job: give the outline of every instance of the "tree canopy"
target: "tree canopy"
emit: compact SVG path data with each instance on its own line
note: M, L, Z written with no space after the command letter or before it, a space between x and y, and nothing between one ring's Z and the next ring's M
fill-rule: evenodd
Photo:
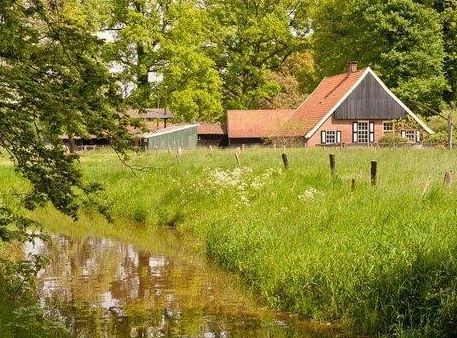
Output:
M120 92L101 57L103 45L97 38L57 14L52 7L39 0L22 1L6 0L0 3L0 147L9 154L18 172L32 184L29 192L21 198L22 204L30 210L49 201L59 210L73 217L77 217L78 209L90 195L98 189L98 185L85 182L77 167L77 156L67 156L60 137L65 134L76 132L81 135L105 135L110 138L115 149L121 153L127 144L126 122L116 111L121 102ZM7 240L17 235L26 234L22 231L26 220L14 213L8 205L0 204L0 239ZM19 231L10 231L12 222Z
M426 104L439 110L444 104L444 94L448 89L444 68L445 52L445 40L442 33L442 27L439 15L434 9L412 0L352 0L348 1L332 0L324 3L318 10L315 20L314 45L317 66L320 76L341 72L348 60L358 60L361 66L371 66L397 95L412 107L424 113L430 113L420 104Z

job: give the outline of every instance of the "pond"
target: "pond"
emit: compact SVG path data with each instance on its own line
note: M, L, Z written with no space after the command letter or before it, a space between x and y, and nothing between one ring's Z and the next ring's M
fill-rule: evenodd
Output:
M326 325L318 326L308 322L301 321L294 317L269 310L251 294L235 276L214 266L201 254L196 254L182 243L187 240L173 230L165 230L157 237L157 241L168 244L146 249L127 243L107 238L85 237L78 238L55 234L48 243L38 242L25 248L26 253L43 253L48 255L51 263L38 275L38 284L41 303L49 311L64 321L71 333L70 337L204 337L309 337L336 336L332 328Z

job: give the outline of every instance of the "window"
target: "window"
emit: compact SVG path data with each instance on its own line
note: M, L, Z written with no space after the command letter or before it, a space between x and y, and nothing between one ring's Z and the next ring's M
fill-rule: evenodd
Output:
M341 143L341 131L321 131L321 144L337 144Z
M415 143L416 141L416 131L414 130L405 130L402 136L407 139L408 142L411 143Z
M366 121L355 121L357 122L353 122L353 142L356 143L372 143L375 141L374 128L374 122Z
M394 123L392 122L383 122L383 134L392 134L394 131Z
M357 142L360 143L368 143L369 139L369 123L364 121L361 121L357 122Z
M326 134L326 138L325 143L328 144L335 144L336 142L336 132L334 131L327 131Z

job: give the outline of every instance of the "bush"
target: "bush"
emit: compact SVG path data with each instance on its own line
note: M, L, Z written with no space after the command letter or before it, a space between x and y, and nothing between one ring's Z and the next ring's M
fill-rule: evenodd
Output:
M394 133L390 133L392 134L387 134L382 136L379 141L380 144L383 145L394 146L404 144L408 143L407 142L407 140L399 135Z

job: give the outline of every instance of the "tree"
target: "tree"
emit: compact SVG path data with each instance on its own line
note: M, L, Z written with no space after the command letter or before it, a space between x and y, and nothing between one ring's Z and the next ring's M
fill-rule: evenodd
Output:
M354 0L348 1L332 0L324 3L317 12L314 21L315 32L314 37L317 68L320 76L341 72L348 60L358 60L361 66L371 66L394 92L410 106L423 113L430 114L430 111L424 108L424 104L439 110L443 105L443 94L447 88L443 67L445 55L439 17L435 11L413 0Z
M128 143L126 128L127 122L117 114L117 106L121 104L119 89L101 58L102 43L94 36L80 29L51 6L39 0L5 0L0 2L0 146L11 158L18 173L31 183L29 191L21 198L21 205L31 210L48 202L62 212L75 218L81 206L94 197L93 193L100 189L99 185L85 181L79 171L77 155L66 155L60 136L66 133L105 135L111 139L114 149L122 153ZM31 236L25 230L31 222L1 202L0 209L0 240L25 239Z
M310 26L308 18L309 5L306 1L270 0L254 0L250 1L234 0L206 0L206 6L211 16L214 26L212 40L213 44L212 57L223 80L224 107L228 109L259 108L263 102L281 91L281 87L275 79L274 72L280 69L286 59L294 53L303 51L308 48L308 36L310 32Z
M111 11L105 21L105 29L115 32L115 40L112 45L110 59L123 67L121 74L124 81L131 81L134 85L134 90L128 100L128 104L140 108L154 107L168 103L173 110L176 119L185 121L202 120L211 120L219 118L222 112L221 99L221 82L213 62L206 52L209 32L207 22L206 11L193 0L180 1L170 0L160 2L149 0L140 1L126 0L109 0L111 4Z
M444 69L447 80L449 84L449 90L445 92L445 100L455 106L457 102L457 0L424 0L423 3L434 10L439 14L441 24L444 43L445 58L444 61Z

